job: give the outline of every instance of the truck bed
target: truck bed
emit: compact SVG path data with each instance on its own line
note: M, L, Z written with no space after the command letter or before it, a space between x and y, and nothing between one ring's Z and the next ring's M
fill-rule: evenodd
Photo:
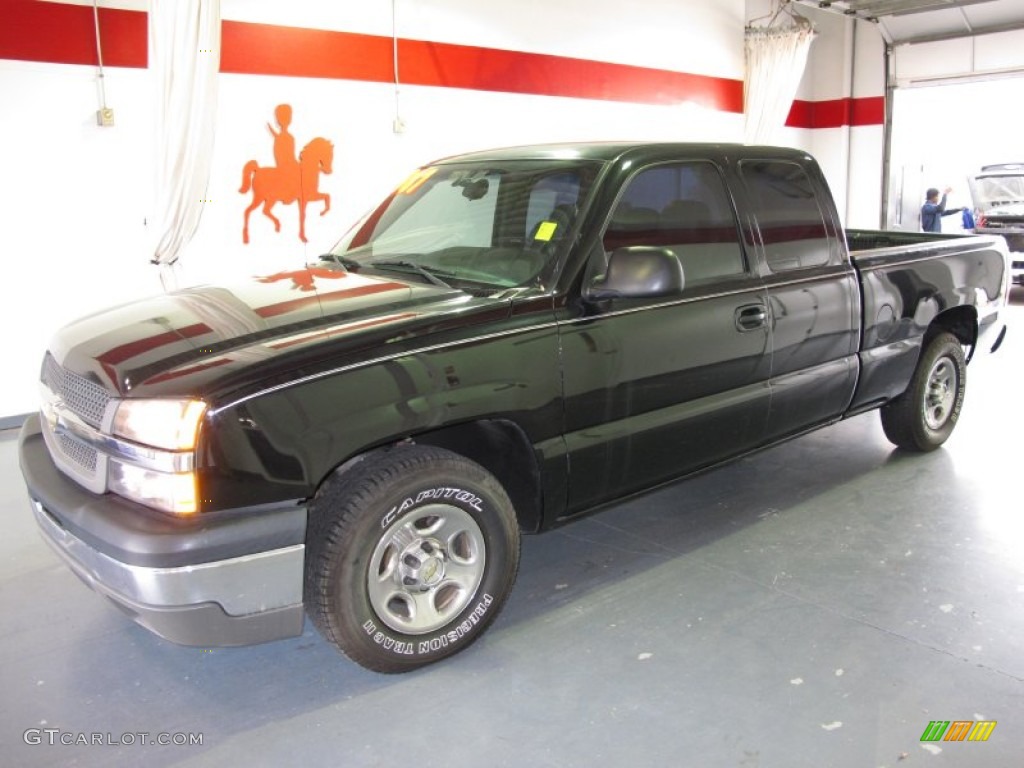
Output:
M847 229L846 234L847 245L850 251L858 254L864 251L898 247L904 249L908 246L932 244L933 245L954 241L960 241L973 235L927 233L923 232L870 230L866 229Z
M972 234L944 234L917 232L850 229L845 232L847 245L853 262L860 271L870 270L891 265L933 258L986 252L986 261L991 261L990 279L984 282L991 296L999 294L1009 260L1000 252L1004 247L1000 237Z
M977 328L976 343L998 346L999 338L983 342L998 316L998 309L1008 287L1008 253L1001 238L984 235L937 234L916 232L859 230L845 232L852 262L857 270L862 291L862 321L861 376L851 409L854 413L899 395L916 366L919 346L930 323L939 313L948 312L959 318L964 328ZM963 291L963 285L974 286L974 291Z

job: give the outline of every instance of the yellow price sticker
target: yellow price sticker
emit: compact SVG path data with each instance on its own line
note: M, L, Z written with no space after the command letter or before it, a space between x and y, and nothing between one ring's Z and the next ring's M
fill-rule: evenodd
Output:
M397 188L396 194L407 195L412 195L436 173L438 169L436 168L426 168L415 171Z
M557 222L548 221L544 221L540 223L535 235L535 240L539 241L548 242L553 238L558 226Z

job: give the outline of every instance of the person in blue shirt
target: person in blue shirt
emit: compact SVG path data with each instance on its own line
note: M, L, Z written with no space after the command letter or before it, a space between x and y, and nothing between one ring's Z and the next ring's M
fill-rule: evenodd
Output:
M939 190L935 188L929 188L926 192L926 200L921 210L921 227L924 232L941 232L941 217L961 212L965 209L961 207L946 210L947 194L953 190L948 187L943 191L940 201Z

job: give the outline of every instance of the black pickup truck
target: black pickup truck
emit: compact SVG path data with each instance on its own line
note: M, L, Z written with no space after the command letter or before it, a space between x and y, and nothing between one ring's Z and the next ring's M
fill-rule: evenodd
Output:
M1008 252L1002 239L842 230L826 181L810 155L790 149L697 144L580 144L507 149L448 158L414 172L316 264L224 287L198 287L128 304L81 319L58 332L41 365L42 409L23 426L19 454L36 518L45 538L76 574L135 620L173 642L198 645L237 645L297 635L308 612L325 637L357 663L386 673L409 670L465 649L494 620L514 584L521 533L540 532L605 505L870 409L880 408L884 433L899 447L926 452L944 443L964 403L966 360L1001 343L1009 283Z

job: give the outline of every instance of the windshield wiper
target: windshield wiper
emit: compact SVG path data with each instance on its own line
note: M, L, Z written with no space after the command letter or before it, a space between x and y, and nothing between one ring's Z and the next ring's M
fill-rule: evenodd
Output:
M437 275L442 274L448 277L455 277L454 273L447 272L433 268L429 269L411 261L398 259L391 260L385 259L369 262L361 262L338 254L328 253L321 256L321 260L333 260L349 272L359 272L362 268L367 267L384 271L390 270L411 271L421 276L432 284L448 288L453 287L448 283Z
M320 254L319 261L333 261L341 266L349 272L358 272L363 265L357 261L338 254L330 253Z
M454 274L435 269L429 269L410 261L404 260L377 260L365 264L365 266L376 269L396 269L400 271L412 271L423 277L432 284L448 288L452 287L449 283L440 278L437 274L443 274L449 277L454 277Z

